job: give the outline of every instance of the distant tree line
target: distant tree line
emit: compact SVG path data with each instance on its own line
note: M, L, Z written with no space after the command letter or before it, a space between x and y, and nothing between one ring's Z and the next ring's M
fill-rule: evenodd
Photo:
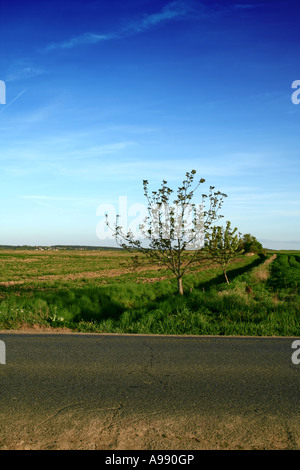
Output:
M12 250L36 250L40 249L45 250L91 250L106 251L117 250L119 251L123 249L119 247L110 247L78 245L50 245L52 246L37 245L31 246L33 245L0 245L0 249L3 250L7 249Z

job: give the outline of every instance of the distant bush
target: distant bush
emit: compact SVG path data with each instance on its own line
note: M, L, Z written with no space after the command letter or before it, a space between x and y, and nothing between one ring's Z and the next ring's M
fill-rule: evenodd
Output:
M243 252L246 253L265 254L265 251L262 245L255 237L250 234L244 234L241 240L241 249L245 251Z

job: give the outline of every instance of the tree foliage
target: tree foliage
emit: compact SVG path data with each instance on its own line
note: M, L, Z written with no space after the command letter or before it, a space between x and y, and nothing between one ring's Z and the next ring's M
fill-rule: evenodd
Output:
M244 250L242 248L240 235L242 235L237 232L238 228L231 229L231 222L227 221L225 228L221 226L213 226L211 232L208 236L206 242L205 247L209 254L212 259L222 266L223 271L227 284L229 284L227 273L227 269L228 265L233 259L242 254Z
M113 229L116 242L125 249L130 251L143 253L150 262L164 267L173 273L177 280L179 294L183 294L182 277L190 271L192 267L206 259L208 254L203 251L205 235L210 229L213 223L221 217L218 213L227 195L215 190L215 186L210 186L208 194L202 194L201 204L197 205L193 201L197 189L204 183L205 179L201 178L195 183L196 170L187 172L181 186L178 187L175 199L170 200L174 191L169 187L167 181L163 180L161 186L158 190L150 192L148 179L143 181L144 194L147 200L147 217L140 227L142 238L134 237L133 232L123 233L122 228L119 224L119 216L117 216L116 223ZM135 262L139 260L136 255Z
M246 253L251 253L262 254L264 250L262 245L255 237L250 234L244 234L241 240L241 247L244 251Z

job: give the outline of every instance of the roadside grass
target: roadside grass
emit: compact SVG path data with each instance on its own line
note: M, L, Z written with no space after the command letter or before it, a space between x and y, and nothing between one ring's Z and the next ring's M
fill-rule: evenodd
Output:
M226 283L222 272L218 267L214 266L189 274L184 281L185 295L181 296L176 293L176 281L165 272L150 269L142 273L120 269L120 254L98 256L93 253L77 254L72 253L38 256L39 266L36 266L36 253L20 256L1 258L3 265L0 290L0 329L15 329L35 326L57 328L68 328L74 331L92 332L151 334L286 336L300 336L299 311L300 300L297 289L288 289L275 285L279 273L270 269L274 262L270 254L265 257L253 256L240 258L230 265L228 273L230 284ZM109 277L83 276L84 272L99 274L105 270L115 274ZM121 260L128 261L128 255L122 254ZM70 272L81 275L68 278ZM50 258L55 258L52 266Z

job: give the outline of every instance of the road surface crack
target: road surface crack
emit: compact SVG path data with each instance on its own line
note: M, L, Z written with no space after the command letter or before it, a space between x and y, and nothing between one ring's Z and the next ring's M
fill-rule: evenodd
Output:
M60 408L53 414L42 421L36 424L35 427L36 428L41 426L57 417L59 414L67 410L71 409L80 405L80 403L73 403L68 405L67 405Z

